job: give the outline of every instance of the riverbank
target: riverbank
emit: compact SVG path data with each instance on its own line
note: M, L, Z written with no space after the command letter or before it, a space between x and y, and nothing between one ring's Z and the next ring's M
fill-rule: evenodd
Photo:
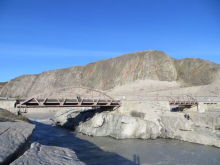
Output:
M51 164L89 164L93 165L100 164L126 164L147 164L155 164L159 163L166 164L204 164L198 160L193 160L193 155L190 160L177 159L185 154L185 158L190 157L186 153L194 153L198 154L196 158L217 165L220 161L216 155L220 154L220 149L207 146L202 146L194 144L187 145L190 149L184 148L184 152L177 156L175 152L179 151L177 146L177 150L172 144L185 145L185 141L201 144L219 147L220 128L219 111L215 106L215 110L203 113L198 113L170 112L169 105L165 102L135 102L124 102L122 107L114 111L105 111L103 112L98 109L89 110L78 108L69 110L35 109L30 109L26 115L36 127L30 139L30 147L23 155L13 162L14 164L23 163L31 164L34 159L36 163ZM210 158L204 157L208 153L200 152L201 147L204 150L214 151ZM57 125L73 129L75 132L55 126L53 125ZM174 147L170 150L170 154L166 154L167 146L169 149L171 145ZM189 146L193 146L200 149L193 152ZM157 148L157 142L164 149ZM155 141L149 140L137 140L140 139L156 139ZM147 144L155 144L149 149ZM154 156L152 153L156 154L158 152L160 156ZM151 155L151 157L147 157L146 154ZM77 132L84 134L84 135L77 134ZM113 140L115 139L125 139L123 140ZM175 141L177 139L183 141ZM133 147L137 145L135 150Z
M60 147L44 145L33 141L33 139L31 140L33 134L36 133L35 126L38 124L33 120L31 121L24 116L20 115L16 115L6 110L0 109L0 142L1 146L0 151L0 165L6 165L10 164L14 165L19 164L49 164L58 165L62 164L69 165L69 164L84 165L77 157L74 151L70 149L67 149ZM37 120L39 116L44 119L47 124L51 124L51 121L49 119L45 118L46 114L42 114L34 115ZM48 112L49 116L52 114ZM43 139L46 137L42 137Z
M1 146L0 151L0 164L2 165L6 165L10 163L14 160L20 155L24 152L25 148L28 144L30 138L35 127L33 124L28 123L28 119L22 116L18 116L11 113L5 110L1 109L0 110L0 142Z
M67 129L61 127L53 126L52 122L50 119L54 114L49 115L43 118L43 114L30 113L26 115L32 120L36 127L30 140L31 143L38 143L44 146L48 146L48 152L55 152L60 154L53 154L54 158L60 163L62 159L66 158L70 158L68 152L74 151L79 160L84 163L88 165L116 165L120 164L125 165L135 165L133 164L150 165L160 164L169 165L173 165L177 164L182 165L188 164L191 165L195 164L204 165L208 164L217 165L219 164L220 160L219 156L220 152L219 148L189 143L183 141L158 138L154 140L150 140L130 139L119 140L109 137L94 137L80 134ZM54 147L58 147L58 149Z
M203 113L199 113L195 112L194 113L178 112L170 112L166 102L123 102L122 107L115 111L108 111L102 112L98 109L96 110L92 109L87 111L82 111L75 109L76 110L61 111L57 113L54 119L54 124L70 128L80 133L91 136L109 136L118 139L136 138L145 139L167 138L181 140L189 142L218 147L220 147L220 110L211 111Z

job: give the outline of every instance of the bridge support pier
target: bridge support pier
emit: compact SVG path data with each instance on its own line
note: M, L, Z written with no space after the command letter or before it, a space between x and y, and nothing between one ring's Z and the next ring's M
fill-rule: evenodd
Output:
M196 110L200 113L203 113L207 111L207 108L208 110L207 104L203 103L204 102L199 102L198 105L198 109Z

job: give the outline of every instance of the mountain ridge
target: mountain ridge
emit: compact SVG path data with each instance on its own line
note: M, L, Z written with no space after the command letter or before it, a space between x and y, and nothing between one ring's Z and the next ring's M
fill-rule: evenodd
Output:
M126 84L130 84L140 80L174 81L178 82L183 86L207 85L219 78L220 72L220 65L209 61L195 58L189 58L177 60L171 57L162 51L152 50L148 51L141 51L127 54L113 58L93 62L83 66L76 66L60 69L55 69L32 75L23 75L13 79L6 83L0 90L0 96L23 97L62 87L71 86L85 86L102 90L107 90L115 88L117 86L122 86Z

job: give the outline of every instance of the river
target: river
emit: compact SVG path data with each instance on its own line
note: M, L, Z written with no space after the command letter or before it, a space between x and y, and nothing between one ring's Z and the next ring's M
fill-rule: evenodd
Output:
M91 137L84 135L75 133L70 130L59 127L54 126L46 119L53 114L28 114L27 117L31 119L36 126L35 130L31 138L30 142L37 142L44 145L64 147L75 151L79 159L86 164L91 165L124 165L141 164L145 165L154 164L160 165L185 164L211 165L215 165L220 164L220 149L215 147L207 146L196 144L175 140L166 139L146 140L133 139L121 140L117 140L110 137Z

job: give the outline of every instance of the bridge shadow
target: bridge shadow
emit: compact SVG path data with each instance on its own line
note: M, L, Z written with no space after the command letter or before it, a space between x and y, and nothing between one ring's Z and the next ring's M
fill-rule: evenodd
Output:
M103 150L94 144L88 141L81 139L77 137L72 133L69 130L62 128L41 123L36 121L32 121L32 123L36 125L36 126L30 141L31 143L36 142L42 144L42 145L55 146L66 148L68 148L74 151L79 159L83 162L88 165L119 165L117 164L124 165L133 165L138 163L138 159L133 160L136 162L133 162L115 153L110 152L106 151Z
M179 107L173 107L171 110L171 112L180 112L180 111Z
M71 114L68 116L67 121L62 125L65 127L70 129L75 130L75 128L77 128L81 122L84 122L92 118L93 118L96 113L100 113L102 112L101 109L92 109L82 112L80 112L80 113L73 117L72 118Z
M182 105L184 106L173 107L171 108L171 112L180 112L187 111L187 110L198 106L196 105Z
M99 108L95 109L91 109L84 111L81 112L76 115L77 116L72 117L70 113L69 115L66 122L63 125L64 127L74 130L81 124L79 123L82 123L88 120L93 118L96 114L101 113L105 111L109 111L109 108L105 109L106 108ZM56 124L59 125L59 123ZM110 110L111 112L111 109Z

